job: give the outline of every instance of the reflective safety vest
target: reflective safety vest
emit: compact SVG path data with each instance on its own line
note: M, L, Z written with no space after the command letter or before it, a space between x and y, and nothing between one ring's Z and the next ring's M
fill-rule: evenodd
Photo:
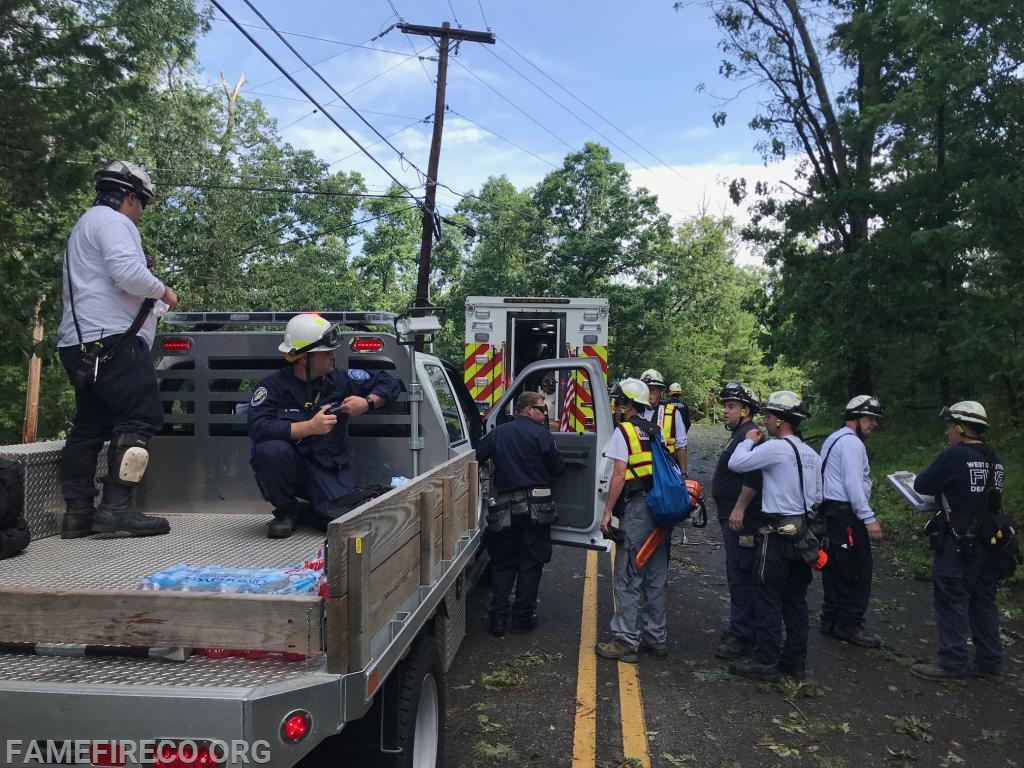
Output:
M647 490L653 485L653 462L651 441L645 433L639 431L632 422L625 421L618 426L622 430L628 446L629 454L627 461L627 477L624 489L625 494L631 494L639 490Z
M655 416L656 422L659 427L666 447L670 454L674 455L676 448L675 423L674 418L677 407L674 403L659 404Z

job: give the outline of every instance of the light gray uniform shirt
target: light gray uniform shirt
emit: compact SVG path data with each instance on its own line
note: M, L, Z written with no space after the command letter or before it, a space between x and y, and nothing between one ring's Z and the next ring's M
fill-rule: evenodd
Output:
M737 446L728 463L729 470L744 473L755 470L761 470L763 479L762 508L765 514L790 515L801 515L822 500L822 483L820 469L820 456L795 435L784 438L769 440L756 447L750 439L744 440ZM803 488L797 466L797 454L799 454L803 480Z
M844 425L825 440L821 450L823 461L823 493L825 499L849 503L860 520L866 524L875 523L875 516L869 504L872 486L868 459L863 441L857 436L855 431ZM826 455L828 460L824 462Z
M92 207L81 216L70 234L64 266L63 315L58 330L58 347L77 346L79 339L73 319L68 284L70 278L73 288L74 306L84 343L126 331L131 325L144 298L160 299L166 287L148 268L138 229L129 217L104 205ZM157 318L151 312L137 334L152 349Z

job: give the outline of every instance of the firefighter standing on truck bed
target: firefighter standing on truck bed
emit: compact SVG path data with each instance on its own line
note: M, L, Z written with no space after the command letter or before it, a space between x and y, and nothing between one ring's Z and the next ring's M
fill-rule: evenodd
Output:
M64 261L63 315L58 331L58 352L75 390L76 410L62 454L62 492L66 505L60 536L65 539L96 535L108 538L167 534L170 528L167 519L141 514L134 505L134 491L148 467L148 441L163 425L163 414L151 351L157 322L151 310L157 298L173 309L178 304L177 293L151 273L137 226L147 205L155 200L154 187L147 173L136 164L119 160L105 164L95 173L96 195L92 207L79 218L70 235ZM110 440L101 504L94 510L96 465L101 448Z
M329 520L328 509L332 502L352 492L358 484L345 443L347 420L390 404L399 395L400 383L386 371L340 370L335 368L336 350L341 344L341 330L315 313L303 313L289 320L279 348L289 365L263 379L252 395L248 412L248 428L253 444L250 462L264 498L274 506L274 518L268 525L267 538L288 538L311 503L314 522Z

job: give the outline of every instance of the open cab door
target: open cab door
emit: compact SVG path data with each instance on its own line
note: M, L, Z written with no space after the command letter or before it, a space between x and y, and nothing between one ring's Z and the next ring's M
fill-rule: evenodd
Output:
M552 527L552 542L606 551L611 543L604 538L599 526L611 472L611 463L601 454L612 434L613 426L605 382L599 358L573 357L537 361L524 368L487 414L485 430L489 431L514 417L514 402L522 392L529 391L544 394L548 404L549 426L566 468L565 475L554 480L553 487L559 520Z

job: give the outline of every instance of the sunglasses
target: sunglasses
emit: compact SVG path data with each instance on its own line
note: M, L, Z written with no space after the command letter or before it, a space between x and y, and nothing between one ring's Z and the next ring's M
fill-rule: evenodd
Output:
M530 407L543 412L546 413L548 412L548 408L546 404L542 405L531 405Z

